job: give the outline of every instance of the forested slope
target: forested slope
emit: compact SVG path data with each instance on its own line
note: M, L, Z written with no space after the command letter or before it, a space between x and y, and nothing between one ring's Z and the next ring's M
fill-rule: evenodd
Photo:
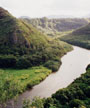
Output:
M60 37L60 40L62 40L71 44L79 46L85 48L90 49L90 24L88 24L88 25L80 28L67 35Z
M7 11L2 8L0 8L0 67L3 68L26 68L39 65L45 64L45 66L47 66L46 62L52 62L54 64L55 63L59 64L58 67L59 67L61 63L59 57L60 57L66 53L66 52L71 50L72 49L71 46L65 43L57 41L58 40L53 40L49 38L40 32L30 24L29 25L23 21L14 17ZM53 66L52 66L48 68L50 68L54 71L58 69L58 68L54 70L55 69L52 69ZM57 61L55 62L52 61Z

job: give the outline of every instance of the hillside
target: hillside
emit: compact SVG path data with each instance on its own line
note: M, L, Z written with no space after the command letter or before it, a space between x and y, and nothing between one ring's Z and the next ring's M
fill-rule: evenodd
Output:
M28 25L24 22L20 20L17 19L10 14L5 10L1 8L0 9L0 49L3 48L4 46L5 52L1 50L0 50L0 54L3 53L10 53L12 54L13 52L8 51L7 46L10 50L12 47L12 50L17 50L14 53L17 52L20 54L20 53L18 50L20 49L20 51L21 51L22 47L23 49L22 54L25 49L24 48L29 49L33 49L37 47L37 49L41 47L39 46L44 47L46 47L47 43L48 45L48 41L47 37L42 34L35 29L30 25ZM20 48L18 49L14 49L16 48ZM6 46L6 50L5 48Z
M61 63L60 61L60 57L66 53L66 52L71 50L72 49L71 46L65 43L57 41L58 40L53 40L47 37L37 30L30 24L29 25L27 24L23 21L14 17L7 11L2 8L0 8L0 67L3 68L11 68L9 67L18 68L26 68L39 65L45 64L46 67L50 68L54 71L56 71L59 67ZM52 69L55 64L55 63L59 65L55 67L57 68L56 69ZM50 62L52 65L53 66L49 65ZM52 62L55 61L57 62Z
M3 9L4 8L0 8L0 108L4 108L4 102L8 101L10 99L15 97L15 98L21 93L37 84L38 84L43 80L52 72L56 72L59 68L61 64L61 57L67 53L67 52L72 50L72 47L68 44L64 42L58 40L54 40L49 38L40 32L36 29L30 24L29 25L23 21L12 16L8 11Z
M28 23L33 25L33 26L37 28L41 31L49 36L53 36L60 35L60 31L62 34L62 32L71 31L81 27L87 25L89 20L85 19L81 18L83 19L71 18L64 18L60 19L62 18L58 19L49 19L45 17L43 18L30 19L28 18L21 18L23 19Z
M90 49L90 24L87 25L76 30L71 33L60 38L60 40L62 40L71 44L75 45L89 49Z

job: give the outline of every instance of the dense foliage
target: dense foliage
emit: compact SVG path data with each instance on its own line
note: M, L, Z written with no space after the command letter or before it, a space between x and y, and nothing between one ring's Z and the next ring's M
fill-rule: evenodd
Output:
M65 36L60 37L60 39L71 44L79 46L85 48L90 49L90 24L88 24L88 25L79 29L78 29L70 34Z
M28 54L20 55L21 54L14 55L16 54L6 54L2 55L1 53L0 58L0 68L14 68L21 69L30 67L35 66L42 65L42 64L46 67L47 67L53 71L57 71L61 64L61 62L60 58L65 54L67 53L65 52L72 50L72 47L69 45L63 42L59 42L58 40L52 40L54 41L50 41L48 47L47 47L40 51L35 49L35 51L33 48L32 53Z

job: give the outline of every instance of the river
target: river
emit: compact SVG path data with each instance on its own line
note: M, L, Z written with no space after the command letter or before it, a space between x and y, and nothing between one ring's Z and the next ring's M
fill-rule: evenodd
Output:
M62 88L65 88L66 87L71 83L83 73L85 73L86 70L85 70L87 66L90 62L90 51L85 49L74 46L73 45L74 50L70 52L69 52L64 56L63 56L61 60L62 62L62 64L59 70L57 71L59 72L53 73L50 75L43 81L39 84L35 86L30 90L25 92L19 96L17 100L17 104L15 104L15 108L23 108L21 107L22 105L22 100L25 99L32 99L36 96L40 96L41 98L45 97L49 97L58 90Z

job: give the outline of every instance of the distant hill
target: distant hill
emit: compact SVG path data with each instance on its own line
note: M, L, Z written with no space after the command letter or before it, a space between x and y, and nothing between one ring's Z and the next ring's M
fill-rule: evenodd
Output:
M30 19L30 17L26 16L22 16L19 18L26 18Z
M41 31L49 36L53 36L60 35L59 33L61 32L65 32L74 30L79 28L88 24L88 20L86 19L81 19L73 18L75 19L69 18L55 19L49 19L45 17L43 18L37 18L33 19L23 18L23 20L25 20L28 24L32 24L33 26L37 28Z
M90 24L88 24L88 25L80 28L74 31L70 34L62 37L60 39L71 44L75 45L89 49L90 49Z
M0 68L26 68L38 65L44 65L49 68L53 70L54 71L56 71L59 67L61 63L60 58L63 55L68 51L69 51L72 49L70 45L66 44L66 43L55 40L53 40L49 38L40 32L30 24L29 25L25 22L23 20L17 19L11 15L8 11L0 7ZM50 66L50 62L51 64L53 66Z
M54 19L67 18L76 18L74 16L68 15L51 15L46 17L50 19Z

